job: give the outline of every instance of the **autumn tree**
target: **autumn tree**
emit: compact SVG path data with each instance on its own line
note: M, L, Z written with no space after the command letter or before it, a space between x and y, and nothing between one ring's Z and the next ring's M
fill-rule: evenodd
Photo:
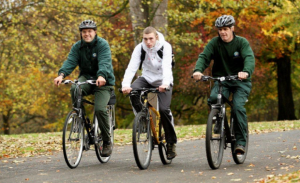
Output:
M277 75L278 105L278 120L291 120L296 119L292 88L292 81L291 77L292 73L292 67L293 63L299 63L300 59L300 51L299 47L300 43L300 35L299 31L300 15L299 17L300 9L300 2L293 0L284 0L280 1L270 1L270 9L271 13L266 16L265 21L266 27L263 27L263 32L266 37L265 40L267 42L267 46L265 49L266 60L276 63L277 69L276 71Z

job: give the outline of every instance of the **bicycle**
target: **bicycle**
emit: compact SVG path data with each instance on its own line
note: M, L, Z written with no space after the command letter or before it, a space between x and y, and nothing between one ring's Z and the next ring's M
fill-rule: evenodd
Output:
M233 75L235 76L218 77L202 76L201 79L203 81L213 80L219 82L218 94L217 103L211 105L211 110L207 121L206 134L206 153L209 166L213 169L217 169L221 166L224 151L227 147L231 148L233 158L236 164L240 164L244 163L247 155L249 139L248 124L247 125L247 135L245 149L245 154L238 154L234 152L235 148L236 142L235 134L233 126L234 122L235 122L231 114L230 119L230 126L228 123L226 115L226 108L225 104L227 103L232 109L233 103L222 94L223 87L222 82L228 80L239 80L237 75Z
M104 157L101 155L103 147L103 142L100 128L95 114L93 114L93 119L92 123L86 115L84 107L84 103L94 105L94 103L83 98L81 87L81 85L86 84L96 85L96 80L88 80L84 82L75 81L67 80L63 80L62 83L65 84L73 83L76 87L75 92L74 90L76 100L75 105L72 110L68 114L65 121L63 129L63 136L62 140L63 144L63 150L64 158L66 163L71 169L76 168L79 164L81 160L83 150L87 151L90 150L90 145L94 145L95 152L98 159L101 163L107 163L111 156L107 157ZM116 100L115 95L111 95L111 97L107 105L107 111L109 115L110 130L112 147L113 147L114 138L115 120L115 109L114 105ZM84 133L87 132L87 134Z
M160 120L160 116L159 109L156 110L149 102L148 97L148 93L159 93L158 89L154 88L142 88L138 89L132 89L128 96L139 95L140 99L142 102L142 110L135 115L132 133L133 152L134 152L135 161L138 167L142 170L147 169L150 164L152 154L152 150L158 145L159 154L161 161L164 165L171 164L172 160L167 159L167 149L166 145L165 134L162 124ZM150 111L154 113L156 117L155 122L153 121L153 117ZM157 105L158 103L157 97L156 95ZM122 93L121 89L118 90ZM152 130L152 135L150 134Z

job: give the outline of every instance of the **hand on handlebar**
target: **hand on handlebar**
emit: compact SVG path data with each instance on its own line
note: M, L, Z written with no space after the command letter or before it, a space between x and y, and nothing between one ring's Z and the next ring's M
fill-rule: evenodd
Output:
M167 85L162 85L158 87L159 92L165 92L169 86Z
M54 83L57 87L62 83L63 77L64 76L58 76L58 77L54 79Z
M129 94L131 92L132 88L130 87L124 87L123 86L122 91L124 94Z
M101 76L99 76L96 82L96 85L99 87L104 86L106 84L106 80Z
M242 80L245 79L247 79L249 75L247 72L239 72L238 74L238 78Z
M196 81L201 80L202 76L204 76L202 73L197 71L198 72L194 72L193 75L193 77Z

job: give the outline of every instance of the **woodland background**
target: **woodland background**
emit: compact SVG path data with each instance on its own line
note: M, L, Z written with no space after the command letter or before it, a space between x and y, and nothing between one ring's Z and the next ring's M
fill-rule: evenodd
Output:
M175 81L171 108L177 125L206 123L208 112L206 103L210 90L210 83L199 82L195 83L190 77L199 54L211 38L217 36L217 31L214 27L215 19L224 14L232 14L236 19L235 33L248 39L256 57L256 66L252 81L253 88L246 107L249 122L257 121L292 120L300 118L300 87L299 83L300 65L300 0L290 0L154 0L15 0L0 0L0 134L59 131L62 129L65 117L71 108L69 85L57 87L53 85L53 79L57 76L57 72L66 58L72 45L80 39L78 27L81 21L85 19L91 19L97 22L98 28L97 34L107 40L111 47L114 70L116 78L116 89L120 88L124 73L135 45L141 41L141 30L147 26L152 25L163 33L167 41L171 43L176 60L176 66L173 70ZM133 115L128 97L117 92L116 118L117 128L129 128L132 123ZM76 79L78 74L77 68L68 79ZM204 72L210 75L210 67Z

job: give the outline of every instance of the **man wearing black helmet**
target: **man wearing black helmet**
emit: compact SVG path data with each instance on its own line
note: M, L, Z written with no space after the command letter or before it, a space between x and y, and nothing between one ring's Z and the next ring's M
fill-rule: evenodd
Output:
M234 106L232 110L233 119L238 122L234 127L236 135L237 143L236 142L235 152L243 154L245 151L245 147L247 135L246 133L247 121L246 110L244 106L246 102L252 87L251 78L255 65L255 61L254 54L248 42L245 38L235 35L234 30L235 19L230 15L222 15L215 22L215 26L217 27L219 36L212 39L206 46L203 51L199 56L194 70L193 77L196 80L200 80L203 75L202 73L210 64L211 60L214 60L212 71L213 78L214 77L233 75L237 75L243 81L224 81L223 94L228 98L231 91L233 94L233 102ZM218 83L217 81L212 88L210 97L208 100L208 104L217 103Z
M101 156L105 157L110 156L112 149L110 138L109 125L108 116L106 108L108 102L110 98L111 93L114 92L113 86L115 85L115 80L112 63L110 47L108 43L105 39L98 37L96 33L97 27L94 21L90 20L84 20L79 26L81 40L75 43L72 47L67 59L59 70L58 73L58 77L54 79L54 84L59 86L64 78L71 74L71 73L78 65L80 72L78 77L78 81L83 82L87 80L96 80L96 86L92 86L88 84L81 86L84 96L91 94L95 94L95 113L99 122L100 127L102 132L102 137L104 142L103 146L103 150ZM75 88L73 85L71 88L72 103L74 104L74 92Z

